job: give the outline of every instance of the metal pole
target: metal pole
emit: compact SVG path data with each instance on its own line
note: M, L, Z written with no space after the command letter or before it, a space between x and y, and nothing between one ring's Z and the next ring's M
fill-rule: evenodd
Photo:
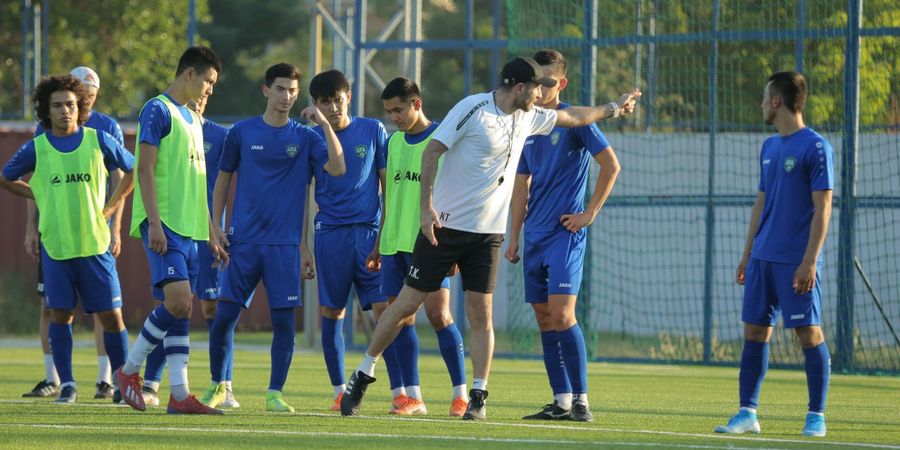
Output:
M704 313L703 334L703 362L708 363L712 361L713 311L712 287L714 276L715 228L715 208L713 202L713 197L715 193L715 159L718 122L717 117L717 74L718 52L718 40L720 5L719 0L714 0L713 5L712 34L713 32L712 50L710 56L709 80L710 114L708 176L706 227L706 245L704 271L703 309Z
M32 106L30 98L33 87L31 84L32 81L31 70L32 63L31 58L31 23L32 5L31 0L23 0L22 5L22 32L23 36L22 57L22 92L23 96L22 111L23 118L30 119L32 116Z
M473 66L473 58L472 41L474 38L474 21L473 17L474 13L474 0L466 0L465 23L466 46L464 56L464 95L466 96L470 95L472 90Z
M598 0L584 0L584 10L583 39L581 60L582 86L582 96L581 103L584 105L595 105L596 81L596 64L597 48L593 41L597 38L597 22Z
M188 5L188 21L187 40L188 46L192 46L195 44L196 36L196 0L189 0Z
M50 4L50 0L41 0L41 16L40 20L41 38L40 54L41 68L41 75L46 75L49 71L49 57L48 53L49 45L48 46L49 38L49 24Z
M353 55L353 95L351 99L351 114L355 116L362 116L364 111L365 97L365 51L363 48L365 41L365 23L367 15L367 0L355 0L355 11L353 23L353 38L354 42Z
M649 32L653 39L651 41L649 45L648 57L650 68L648 75L647 91L642 98L641 105L644 116L645 131L650 132L652 128L653 124L655 110L654 106L657 83L658 53L658 40L656 30L656 21L659 8L659 0L653 0L653 10L649 18Z
M33 78L33 82L32 86L37 86L43 73L41 62L41 52L43 32L41 28L41 4L38 2L32 4L33 36L33 41L32 58L33 68L32 72Z
M413 38L415 42L419 42L423 40L422 15L423 8L422 4L422 0L413 0L412 18L413 22L412 31ZM421 69L423 57L423 50L417 47L413 50L412 55L411 70L412 68L412 80L421 86Z
M319 347L320 340L315 338L318 336L319 312L318 294L315 280L303 280L303 347L313 349ZM321 60L323 20L316 7L315 0L310 0L310 56L308 80L321 71ZM308 218L313 218L316 211L314 203L309 201L309 192L313 192L315 184L311 184L307 189L305 210ZM313 226L314 220L307 220L307 233L314 233ZM314 243L310 251L314 251Z
M798 37L795 41L795 71L799 73L803 73L804 65L804 41L803 37ZM807 0L798 0L797 26L797 30L800 31L806 28L807 8Z
M494 46L491 52L490 75L491 79L488 85L491 89L499 83L499 75L500 51L498 47ZM495 41L499 39L500 21L500 0L494 0L492 5L493 25L493 32L492 37Z
M837 343L835 369L845 371L853 369L854 347L853 339L854 317L854 268L853 264L855 235L857 153L859 147L860 37L860 31L862 19L863 0L850 0L848 4L848 16L844 74L844 125L841 158L841 175L838 259L838 292L836 321L837 325L836 335Z

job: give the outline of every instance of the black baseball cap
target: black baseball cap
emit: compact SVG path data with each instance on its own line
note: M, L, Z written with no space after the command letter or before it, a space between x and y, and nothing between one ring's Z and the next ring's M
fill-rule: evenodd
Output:
M532 58L528 57L516 57L504 65L502 72L502 85L512 86L518 83L525 83L532 82L545 87L554 87L558 83L555 79L544 76L543 70L539 64Z

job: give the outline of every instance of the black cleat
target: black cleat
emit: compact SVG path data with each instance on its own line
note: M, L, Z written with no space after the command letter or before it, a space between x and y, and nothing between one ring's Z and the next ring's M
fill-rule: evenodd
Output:
M488 396L488 391L484 390L472 389L469 392L470 399L465 413L462 418L462 420L486 420L486 410L485 401Z
M559 406L557 401L556 400L551 404L546 404L542 409L542 410L534 414L521 417L525 420L562 420L569 419L572 413L572 410L567 410Z
M21 395L25 398L32 397L48 397L52 396L57 395L60 391L59 385L55 384L48 383L46 380L42 380L29 392Z
M357 370L351 376L346 386L346 389L341 399L340 408L342 416L354 416L359 414L359 410L368 385L377 381L374 377Z
M119 389L115 388L112 398L112 403L115 404L124 404L121 393Z
M95 399L106 399L113 398L115 389L108 382L102 381L96 384L96 392L94 396Z
M54 402L57 403L75 403L77 396L77 389L73 385L63 386L58 397Z
M574 400L573 405L569 419L573 421L584 422L593 422L594 418L586 403L582 401L578 400Z

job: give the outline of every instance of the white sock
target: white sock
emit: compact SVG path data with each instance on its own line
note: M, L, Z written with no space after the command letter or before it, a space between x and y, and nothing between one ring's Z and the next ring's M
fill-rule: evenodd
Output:
M58 385L60 384L60 379L56 370L53 360L52 354L45 354L44 357L45 379L47 383Z
M187 397L190 393L188 385L188 367L189 355L184 353L174 353L166 355L166 363L170 378L171 391L176 400L180 401ZM166 348L177 347L189 347L189 336L167 336L163 343Z
M225 381L226 389L228 391L232 391L232 381L228 380Z
M159 381L145 381L144 386L149 388L158 393L159 389L160 383Z
M406 395L406 392L405 387L400 387L391 389L392 395L395 398L401 395Z
M407 386L406 389L407 387L408 396L414 398L418 400L422 400L422 396L420 386L416 385L417 386Z
M574 394L574 400L576 400L582 403L587 407L589 406L587 395L586 393L582 393L578 394Z
M808 414L812 414L817 415L823 417L824 417L824 413L809 411L808 410Z
M487 380L485 379L484 379L477 378L473 379L473 389L480 390L486 390L487 386Z
M134 344L129 352L128 357L121 370L123 374L129 375L140 372L142 366L147 357L157 346L151 343L139 332ZM164 335L159 338L164 338Z
M357 370L366 374L370 376L374 377L375 369L375 365L379 357L370 355L366 353L364 358Z
M171 395L178 401L182 401L187 398L190 394L189 386L186 382L185 384L171 385L170 388Z
M111 370L110 361L107 355L97 356L98 360L98 370L97 383L106 382L107 384L111 384Z
M740 410L742 410L755 414L757 413L757 410L754 408L744 407L740 407Z
M64 388L65 387L70 386L74 388L76 387L76 385L75 381L73 381L71 382L62 383L60 387L60 388Z
M460 385L454 386L452 388L452 399L460 398L467 399L467 387L465 383Z
M572 405L573 395L572 393L561 393L554 395L554 399L557 403L559 407L567 410L571 409Z
M333 386L334 394L334 398L336 398L346 390L346 384L342 384L340 385Z

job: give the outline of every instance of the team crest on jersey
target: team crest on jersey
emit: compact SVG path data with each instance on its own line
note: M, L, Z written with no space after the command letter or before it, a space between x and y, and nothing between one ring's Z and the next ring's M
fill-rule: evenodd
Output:
M364 145L357 145L355 148L355 152L358 157L361 158L365 158L367 151L367 147Z
M203 147L204 145L204 153L208 153L211 151L212 147L212 143L210 142L204 142Z
M292 158L297 156L299 150L299 146L295 144L290 144L286 146L286 154L290 157Z
M790 172L795 168L796 164L796 159L792 156L790 156L785 159L784 168L786 172Z
M550 137L551 143L551 145L555 146L559 142L560 136L560 135L559 131L553 131Z

